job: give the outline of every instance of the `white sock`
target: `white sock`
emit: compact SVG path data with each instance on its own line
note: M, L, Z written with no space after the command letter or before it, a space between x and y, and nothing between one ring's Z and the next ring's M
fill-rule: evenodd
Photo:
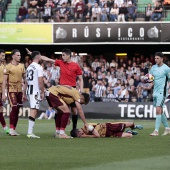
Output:
M65 134L65 130L60 130L60 134L63 135L61 134Z
M28 134L32 134L33 133L33 129L34 127L35 121L33 121L29 119L28 124Z
M2 128L5 130L9 128L6 126Z
M60 130L56 130L56 133L60 134Z

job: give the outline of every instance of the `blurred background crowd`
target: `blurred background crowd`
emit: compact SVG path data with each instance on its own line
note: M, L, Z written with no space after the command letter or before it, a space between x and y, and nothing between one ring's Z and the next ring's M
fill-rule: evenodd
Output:
M22 22L35 22L37 21L32 19L40 19L36 22L117 22L140 21L170 21L170 16L169 12L170 2L169 0L0 0L0 21L9 22L13 21Z
M137 57L127 58L129 57L111 56L111 60L107 60L104 55L95 56L88 54L83 56L79 56L74 52L72 52L71 60L79 64L82 69L83 73L84 87L84 92L89 93L91 102L145 102L152 101L152 90L148 90L149 84L144 81L144 75L148 73L150 69L155 62L154 59L154 55L151 55L148 57L141 55ZM43 67L43 71L45 87L48 88L59 83L60 73L60 68L55 66L48 62L42 62L41 65ZM25 56L25 58L23 62L26 69L32 61L29 56ZM166 54L164 58L164 63L170 66L170 62ZM61 59L60 55L57 56L53 55L49 58L56 59ZM6 61L8 64L10 61L10 57L7 56ZM77 89L79 89L79 83L77 79Z

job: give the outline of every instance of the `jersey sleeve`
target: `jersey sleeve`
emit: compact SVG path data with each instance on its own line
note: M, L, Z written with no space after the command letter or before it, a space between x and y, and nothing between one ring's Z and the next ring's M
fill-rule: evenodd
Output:
M43 68L40 66L38 70L38 77L43 77Z
M61 61L60 63L60 61L62 60L55 60L55 66L60 66Z
M22 72L23 70L22 74L25 74L26 73L25 68L23 63L22 65Z
M6 65L4 68L4 73L5 75L9 75L10 69L9 65Z
M82 70L78 64L77 65L77 70L76 68L77 72L76 70L77 74L78 75L82 75Z
M166 71L166 75L168 79L169 82L170 80L170 67L167 67Z

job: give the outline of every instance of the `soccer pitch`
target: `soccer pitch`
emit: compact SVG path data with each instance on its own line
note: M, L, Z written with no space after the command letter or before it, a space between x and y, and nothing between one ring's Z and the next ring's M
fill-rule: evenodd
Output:
M138 130L139 134L130 139L122 138L90 138L82 139L84 138L62 139L54 138L53 136L55 129L54 124L54 120L36 120L35 128L35 134L41 137L41 139L28 139L26 136L27 132L28 120L24 119L19 119L17 130L21 135L16 137L11 137L5 134L1 128L0 135L0 170L39 170L61 170L65 169L74 170L112 170L168 170L170 167L170 136L161 136L164 130L164 129L161 125L159 137L150 137L149 135L154 129L154 121L133 121L137 124L140 124L144 126L144 130ZM112 121L114 120L86 120L89 122L103 122ZM78 122L78 128L83 125L80 119ZM67 131L68 135L72 126L67 126Z

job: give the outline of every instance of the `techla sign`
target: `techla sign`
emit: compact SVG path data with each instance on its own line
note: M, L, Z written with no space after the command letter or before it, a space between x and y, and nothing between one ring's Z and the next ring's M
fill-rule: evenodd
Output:
M156 116L156 108L152 105L143 105L127 104L118 104L118 106L120 109L120 117L123 118L155 118ZM164 114L165 114L168 119L170 116L168 112L168 110L166 106L165 106L164 110Z

